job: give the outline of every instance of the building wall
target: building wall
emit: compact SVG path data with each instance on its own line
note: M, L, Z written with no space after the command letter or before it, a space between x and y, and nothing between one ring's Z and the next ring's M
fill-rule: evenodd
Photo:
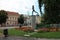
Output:
M32 25L32 16L29 16L27 17L25 22L29 25ZM41 23L41 17L40 16L36 16L36 20L34 21L38 24Z
M8 14L8 18L6 24L7 25L17 25L18 24L18 20L19 14L14 12L7 12Z
M36 16L36 22L37 24L41 23L41 17L40 16Z

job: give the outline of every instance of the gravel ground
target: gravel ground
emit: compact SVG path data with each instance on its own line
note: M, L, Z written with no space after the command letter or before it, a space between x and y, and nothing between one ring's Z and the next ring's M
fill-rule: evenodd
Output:
M60 39L50 39L42 38L44 39L40 38L36 38L26 37L14 36L10 36L8 37L4 38L6 37L0 37L0 40L60 40Z

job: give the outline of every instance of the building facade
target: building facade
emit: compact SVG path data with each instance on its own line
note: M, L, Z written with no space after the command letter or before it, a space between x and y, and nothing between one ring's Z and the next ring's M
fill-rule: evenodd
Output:
M18 20L19 14L17 12L13 12L7 11L8 17L6 24L7 25L17 25L18 24Z
M32 26L32 16L27 16L25 22L26 23L28 23L26 24ZM33 15L35 16L35 20L34 18L36 24L40 24L41 22L41 17L39 16Z

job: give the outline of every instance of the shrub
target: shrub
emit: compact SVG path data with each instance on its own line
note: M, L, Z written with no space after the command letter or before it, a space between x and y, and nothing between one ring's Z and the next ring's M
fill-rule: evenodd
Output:
M42 30L41 30L37 32L39 33L46 32Z
M21 30L27 32L31 32L35 31L31 28L33 27L20 27L22 28L17 28L15 29Z
M41 28L37 30L39 31L37 32L49 32L49 28Z
M50 32L56 32L57 30L57 28L50 28Z
M58 28L58 31L60 31L60 28Z

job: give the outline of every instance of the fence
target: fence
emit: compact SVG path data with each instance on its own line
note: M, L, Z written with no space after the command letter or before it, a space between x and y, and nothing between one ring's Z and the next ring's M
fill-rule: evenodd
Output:
M60 24L50 24L50 27L53 27L60 28Z
M40 24L36 26L38 27L36 28L42 28L43 27L50 28L54 27L52 28L60 28L60 24Z

